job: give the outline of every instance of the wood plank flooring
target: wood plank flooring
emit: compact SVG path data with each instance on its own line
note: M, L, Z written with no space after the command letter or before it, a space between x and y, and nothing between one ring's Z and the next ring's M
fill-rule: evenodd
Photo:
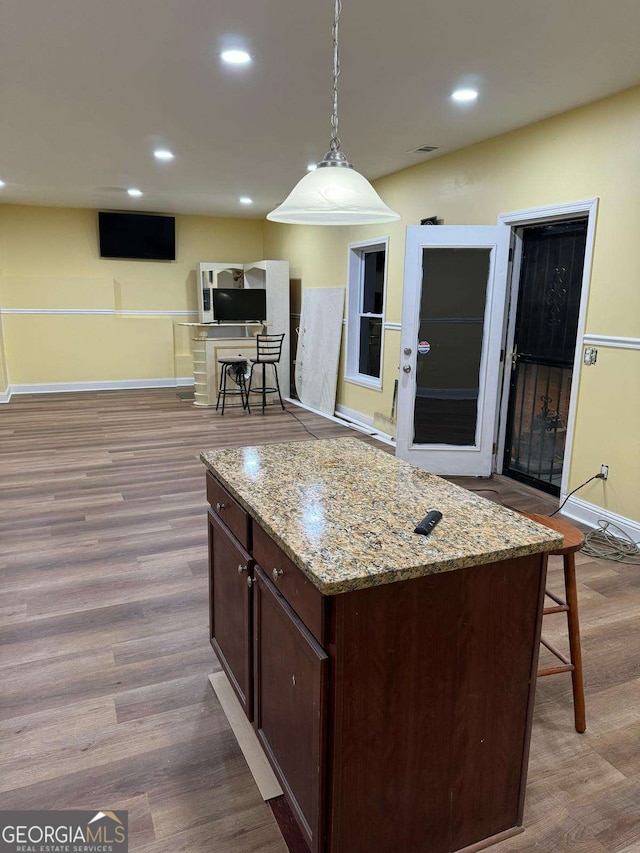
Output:
M63 808L128 809L132 851L136 853L245 853L287 850L270 808L263 803L206 676L219 668L207 640L207 592L204 470L197 456L203 448L314 438L360 434L292 406L286 414L273 407L264 416L228 410L224 417L180 401L172 389L16 397L0 411L0 809ZM525 853L631 853L640 849L640 569L577 556L587 695L587 734L574 732L569 676L542 679L538 684L524 834L492 849ZM500 476L489 481L462 480L462 484L519 509L549 513L553 500ZM566 646L562 616L544 627L549 639ZM553 558L550 582L561 588L560 560Z

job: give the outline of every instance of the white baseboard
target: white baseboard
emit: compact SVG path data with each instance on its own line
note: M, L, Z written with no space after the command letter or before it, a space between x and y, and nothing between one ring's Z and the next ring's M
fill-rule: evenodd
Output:
M640 541L640 522L631 519L617 514L579 498L571 497L562 509L562 514L592 528L598 527L598 520L608 521L620 528L635 541Z
M193 377L143 379L81 382L49 383L34 383L11 385L5 394L0 394L0 402L8 402L12 395L37 394L113 390L120 390L154 388L193 386L194 382Z
M336 404L336 410L337 414L342 416L346 419L360 426L373 429L373 417L364 414L341 404Z
M346 407L338 405L336 409L337 416L332 416L308 406L293 398L285 398L287 402L297 406L334 422L374 437L378 440L395 447L395 442L389 438L386 434L379 433L374 430L372 425L373 419L371 418L371 426L359 419L367 416ZM356 418L348 417L345 412L349 412L359 417Z
M373 416L369 416L345 406L341 404L336 404L336 412L338 419L347 421L348 425L362 432L364 432L374 437L378 440L391 446L395 446L396 442L390 435L381 432L375 429Z

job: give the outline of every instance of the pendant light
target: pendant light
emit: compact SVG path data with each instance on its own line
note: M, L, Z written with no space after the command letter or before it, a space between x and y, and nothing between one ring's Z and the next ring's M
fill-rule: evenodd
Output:
M340 140L338 136L338 78L340 71L338 27L342 4L341 0L335 0L333 31L333 109L331 119L331 134L330 149L314 170L305 175L293 189L283 203L267 215L268 220L283 223L317 225L346 225L384 222L397 220L401 217L385 204L366 178L354 169L340 149Z

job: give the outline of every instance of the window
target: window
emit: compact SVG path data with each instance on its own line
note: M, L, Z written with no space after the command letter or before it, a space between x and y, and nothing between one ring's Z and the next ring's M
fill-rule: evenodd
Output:
M345 380L381 390L383 339L386 280L386 264L388 237L372 241L350 244L349 252L347 292L347 350Z

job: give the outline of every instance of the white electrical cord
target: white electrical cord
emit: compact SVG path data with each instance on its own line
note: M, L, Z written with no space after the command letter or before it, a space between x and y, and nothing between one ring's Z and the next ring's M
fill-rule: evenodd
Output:
M585 539L585 544L582 549L582 553L596 558L615 561L627 564L640 565L640 542L636 542L623 530L611 522L600 519L598 523L598 528L586 534ZM615 529L617 536L610 532L610 528Z

